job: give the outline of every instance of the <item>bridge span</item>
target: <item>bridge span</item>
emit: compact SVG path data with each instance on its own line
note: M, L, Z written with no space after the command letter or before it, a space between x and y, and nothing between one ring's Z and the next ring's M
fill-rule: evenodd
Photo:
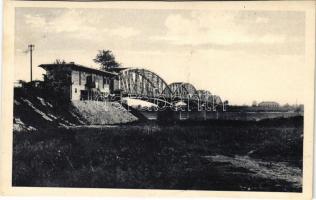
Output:
M209 102L219 105L224 103L220 97L211 93L210 91L206 90L197 90L193 84L185 82L176 82L169 84L162 78L156 73L146 69L136 68L125 68L118 72L118 88L121 92L122 96L125 97L135 98L147 101L154 103L159 104L163 103L167 105L175 104L181 101L185 102L187 104L193 104L197 102L201 103L201 104Z

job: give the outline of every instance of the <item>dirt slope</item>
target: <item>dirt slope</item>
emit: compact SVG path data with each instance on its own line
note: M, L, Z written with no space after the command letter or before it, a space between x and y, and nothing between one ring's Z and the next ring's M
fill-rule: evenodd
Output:
M137 120L137 118L129 112L117 102L109 102L87 101L76 101L72 103L78 110L81 114L82 117L90 124L119 124L132 122Z
M43 91L18 88L14 92L14 109L13 130L17 132L25 131L29 132L41 129L82 125L105 124L116 124L132 122L138 120L125 109L112 102L106 104L106 110L104 106L105 104L101 102L64 102L51 95L50 96Z

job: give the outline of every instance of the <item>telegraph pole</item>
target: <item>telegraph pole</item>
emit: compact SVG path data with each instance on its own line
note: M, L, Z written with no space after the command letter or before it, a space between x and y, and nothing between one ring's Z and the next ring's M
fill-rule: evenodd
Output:
M32 53L34 49L35 45L32 44L28 45L28 46L30 53L30 80L32 83Z

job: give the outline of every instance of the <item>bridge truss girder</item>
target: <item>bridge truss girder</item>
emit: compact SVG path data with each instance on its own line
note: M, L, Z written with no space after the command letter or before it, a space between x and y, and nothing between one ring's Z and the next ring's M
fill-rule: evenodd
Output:
M144 97L154 98L159 97L165 98L165 100L169 101L188 100L189 98L194 101L206 102L218 104L222 104L222 101L220 97L216 95L212 95L209 91L205 90L197 90L192 84L184 82L175 82L168 85L162 78L155 73L145 69L130 68L124 70L119 73L119 89L122 90L123 94L128 95L135 98Z
M176 82L169 84L169 87L173 95L173 96L180 97L180 98L197 97L197 91L195 87L192 84L183 82Z
M119 76L119 80L120 88L123 92L130 95L141 96L157 97L158 96L171 97L171 92L169 88L167 83L160 77L155 73L145 69L140 69L132 68L130 69L124 70L120 72Z

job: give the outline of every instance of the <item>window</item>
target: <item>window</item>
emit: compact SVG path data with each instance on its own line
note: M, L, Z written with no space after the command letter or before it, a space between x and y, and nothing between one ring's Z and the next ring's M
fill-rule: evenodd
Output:
M75 88L75 93L77 93L77 88Z
M108 84L108 79L104 77L103 78L103 88L105 88L105 85Z
M81 85L81 71L79 71L79 85Z

